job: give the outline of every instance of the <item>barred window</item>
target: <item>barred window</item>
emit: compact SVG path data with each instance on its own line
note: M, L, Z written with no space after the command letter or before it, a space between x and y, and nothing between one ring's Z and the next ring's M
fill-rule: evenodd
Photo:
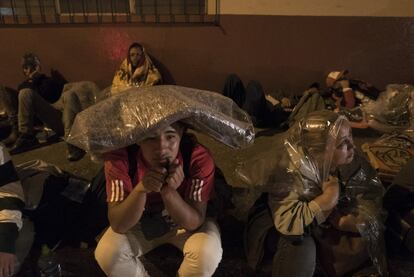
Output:
M218 23L218 8L219 0L0 0L0 25L8 25L12 24L17 25L31 24L96 23L198 23ZM209 6L212 12L209 12Z

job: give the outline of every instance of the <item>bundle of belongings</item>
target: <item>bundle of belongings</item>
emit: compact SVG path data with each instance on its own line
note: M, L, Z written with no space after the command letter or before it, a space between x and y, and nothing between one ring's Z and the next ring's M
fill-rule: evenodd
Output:
M407 163L411 159L414 157L414 137L408 132L406 133L400 133L386 134L373 143L366 143L362 145L362 150L366 153L371 164L377 171L379 176L384 183L391 183L395 177Z
M414 91L414 86L403 84L391 84L387 86L385 91L381 91L365 81L350 78L348 70L330 72L326 79L326 89L322 91L317 84L313 84L303 95L299 102L295 107L288 120L290 126L310 112L317 110L327 109L335 111L345 115L352 124L352 128L372 128L381 132L401 131L407 129L412 129L412 95Z
M412 130L413 115L413 102L414 98L412 96L414 92L414 86L405 84L391 84L386 87L386 90L381 93L376 101L372 101L368 100L364 102L361 107L367 117L368 125L372 128L382 132L387 132L407 130Z
M384 197L384 206L389 212L387 223L387 230L392 242L398 242L393 244L393 247L397 246L397 250L402 247L414 253L414 160L412 157L396 176L393 182L389 187Z

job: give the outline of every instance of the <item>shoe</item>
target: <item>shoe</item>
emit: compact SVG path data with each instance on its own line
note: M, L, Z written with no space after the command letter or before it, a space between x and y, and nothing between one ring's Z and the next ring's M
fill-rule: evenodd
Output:
M6 147L10 147L14 145L16 142L18 138L18 133L17 129L13 128L12 128L11 132L7 138L1 141Z
M86 153L84 150L77 147L71 144L67 144L67 153L68 151L67 159L70 161L77 161L83 158Z
M21 134L17 139L16 142L10 151L10 155L11 153L12 155L27 151L33 149L34 147L39 145L39 141L37 139L34 135L25 134Z

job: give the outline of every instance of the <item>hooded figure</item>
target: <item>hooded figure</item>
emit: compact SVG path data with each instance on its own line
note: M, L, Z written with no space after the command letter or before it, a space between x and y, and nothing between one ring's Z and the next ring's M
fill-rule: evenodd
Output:
M138 43L134 43L130 45L128 51L128 55L126 59L122 62L119 69L115 74L112 84L111 95L118 94L118 93L128 88L133 87L151 86L163 83L162 82L162 78L158 70L154 65L142 45Z
M317 253L324 269L329 276L339 276L357 269L370 258L379 273L386 276L386 264L383 253L381 206L384 189L369 164L355 153L350 125L345 117L330 111L318 111L309 114L293 126L275 144L275 148L261 156L237 169L241 178L250 185L261 185L268 194L264 199L267 209L258 210L255 204L256 213L250 213L247 226L246 247L249 264L255 267L260 260L268 231L274 226L278 238L277 249L273 259L273 276L312 276L315 269Z

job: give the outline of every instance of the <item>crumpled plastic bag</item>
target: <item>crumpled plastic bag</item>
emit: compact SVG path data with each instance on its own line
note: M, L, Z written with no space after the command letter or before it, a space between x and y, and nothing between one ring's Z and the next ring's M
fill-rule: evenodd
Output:
M408 128L412 128L411 124L413 120L413 111L412 96L414 93L414 86L406 84L391 84L386 87L386 90L382 92L376 101L368 101L364 103L362 108L365 113L368 120L368 125L372 128L382 132L400 131Z
M179 86L166 85L149 87L132 88L119 95L110 97L83 111L77 115L67 140L70 143L92 153L103 153L131 145L145 139L149 132L165 127L177 121L182 121L194 129L204 133L231 147L237 148L246 147L254 142L254 130L249 116L230 99L218 93Z

